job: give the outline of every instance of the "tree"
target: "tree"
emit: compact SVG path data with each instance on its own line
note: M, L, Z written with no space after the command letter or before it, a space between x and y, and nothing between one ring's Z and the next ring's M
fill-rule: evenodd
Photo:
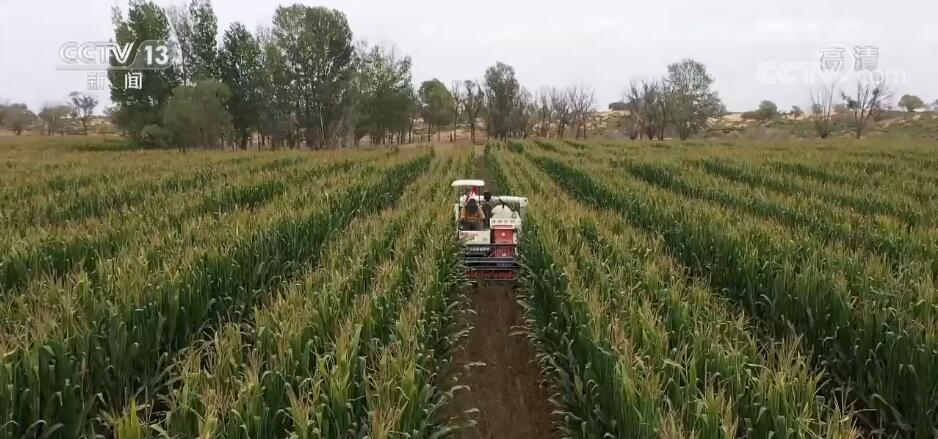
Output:
M668 66L668 75L666 80L669 93L665 96L671 103L673 123L681 140L685 140L690 136L705 127L709 118L718 116L725 111L722 103L716 91L711 90L714 81L707 71L704 65L694 60L686 59Z
M189 15L191 19L191 35L192 41L191 45L190 64L191 79L215 78L218 74L218 55L217 38L218 32L217 19L210 0L192 0L189 7Z
M538 130L537 135L543 137L549 137L551 125L555 116L553 108L551 104L551 93L550 89L544 89L537 93L535 100L536 109L535 113L536 119L536 123Z
M499 61L495 66L490 67L485 74L485 92L488 102L488 123L486 129L490 136L500 139L508 138L511 132L511 116L516 107L521 89L520 85L515 77L515 72L514 68Z
M800 106L795 105L791 107L790 115L791 115L793 119L798 120L804 113Z
M585 86L575 86L569 89L568 94L571 105L571 110L574 127L574 138L585 138L587 135L587 125L595 103L595 91Z
M183 149L200 146L207 147L216 146L230 119L225 106L232 94L226 85L216 80L201 80L192 85L182 85L173 90L173 95L166 107L163 116L164 125L171 135L173 143Z
M907 110L907 112L911 113L918 109L926 107L922 99L916 96L906 94L902 96L899 101L899 106Z
M557 138L564 138L566 126L571 123L571 105L568 94L553 87L550 92L550 100L551 110L555 118L557 125Z
M261 99L260 104L259 130L261 134L261 144L268 143L274 149L286 142L291 148L295 147L298 137L298 113L296 107L298 101L292 92L294 88L290 85L287 74L286 59L281 49L277 46L276 41L270 29L261 28L257 32L256 38L261 49L261 64L263 73L260 78Z
M4 114L3 121L6 127L12 131L19 137L25 129L32 124L36 117L28 108L26 104L20 103L16 103L4 106Z
M847 103L847 108L853 115L853 119L854 131L857 139L861 138L863 133L868 126L869 120L882 111L884 101L888 100L890 93L885 83L885 77L875 77L871 75L868 77L859 79L857 83L856 94L852 96L843 92L842 97Z
M283 73L276 83L282 87L283 97L286 102L279 103L287 108L292 108L292 115L302 130L308 147L319 148L338 146L341 137L350 111L354 103L355 91L353 87L359 64L352 43L352 34L345 15L339 11L322 7L310 7L302 5L293 5L288 7L278 7L274 16L273 36L276 49L280 52L275 59Z
M760 104L757 110L757 113L761 121L762 120L769 120L778 117L779 113L777 105L773 102L768 100L763 100Z
M816 132L822 140L830 136L832 129L831 124L831 120L835 110L836 83L822 85L815 88L811 91L811 118Z
M466 94L464 101L464 109L469 123L470 133L470 141L475 145L475 132L477 119L484 105L485 99L483 88L475 81L467 80L463 82Z
M536 119L536 108L533 97L528 90L521 88L519 92L516 96L508 115L508 133L507 137L527 138L533 129Z
M175 68L171 67L163 70L152 70L143 75L140 89L127 88L124 80L129 71L118 69L111 69L109 75L111 86L111 98L116 108L113 119L120 129L127 133L133 138L137 138L143 128L148 125L161 123L162 111L178 82ZM167 40L169 36L169 24L164 11L150 0L130 0L127 20L123 18L119 9L114 8L112 17L115 28L115 41L119 44L135 43L129 59L134 59L139 48L136 43L149 40ZM111 61L116 67L117 61Z
M65 134L64 132L63 119L67 117L72 113L72 109L65 105L47 105L43 107L38 116L42 120L46 134L50 136L56 133Z
M202 78L212 78L218 75L218 62L219 52L217 46L217 19L210 0L193 0L187 5L171 6L166 11L173 33L175 45L178 49L178 71L181 81L185 83L192 80Z
M94 110L98 104L98 100L93 96L76 92L69 93L69 97L72 109L72 114L81 121L81 123L84 135L88 135L88 126L90 119L94 112Z
M262 53L259 43L241 23L233 23L225 33L223 39L223 47L220 53L218 65L221 80L226 84L231 94L228 104L228 111L231 116L231 122L238 135L238 141L241 149L246 149L248 141L255 130L259 128L262 96L262 77L265 73L261 64L262 60Z
M448 123L453 112L453 98L449 91L443 83L437 79L433 79L422 83L418 93L421 101L423 118L428 128L428 142L432 127L437 126L437 141L440 139L439 127L444 126Z
M608 109L611 111L626 111L628 110L628 106L626 102L624 101L615 101L617 102L613 102L608 105Z
M186 83L192 78L192 64L193 42L193 28L189 8L185 5L174 5L167 8L165 12L172 32L174 47L177 58L177 71L181 82Z
M641 139L645 134L645 127L647 126L649 118L646 95L648 91L648 83L643 81L640 83L633 80L630 84L629 88L625 93L623 97L623 101L626 105L628 123L630 129L629 135L631 139Z
M372 144L391 143L396 135L398 142L403 143L405 134L409 131L413 113L417 106L414 97L411 68L412 62L409 57L398 58L393 51L376 46L367 52L363 57L361 76L361 85L362 91L359 107L360 118L356 127L355 142L365 135L369 135Z
M640 129L649 140L658 137L659 141L664 139L666 130L672 120L674 102L670 97L671 93L668 82L650 80L652 81L642 81L640 85L632 84L632 90L630 94L630 105L639 115L639 121ZM640 131L639 137L643 136Z
M452 141L455 142L456 140L456 132L458 120L459 112L460 108L462 104L463 97L461 93L461 84L458 80L452 82L451 94L453 101L453 124Z

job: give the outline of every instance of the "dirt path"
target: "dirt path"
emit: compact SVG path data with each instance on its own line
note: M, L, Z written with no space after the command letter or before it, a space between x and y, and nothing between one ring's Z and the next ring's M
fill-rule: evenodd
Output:
M448 408L451 417L472 409L478 409L478 413L467 415L478 423L475 427L461 431L456 438L511 438L515 439L560 437L553 430L549 395L536 364L534 348L523 335L512 335L522 323L522 312L511 285L483 283L467 292L475 314L470 314L471 330L462 350L456 354L456 367L460 374L459 383L472 389L458 392ZM485 170L481 149L477 148L476 174L466 178L481 178L487 182L489 190L494 194L500 193Z

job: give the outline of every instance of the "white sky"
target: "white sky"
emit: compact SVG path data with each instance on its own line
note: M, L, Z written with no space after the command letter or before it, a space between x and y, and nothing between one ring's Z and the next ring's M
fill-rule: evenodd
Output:
M716 79L720 95L731 111L754 109L762 99L772 99L783 109L808 102L808 84L770 84L777 76L776 63L799 63L815 69L822 46L846 47L848 69L853 67L852 49L857 45L879 47L879 68L893 72L895 94L916 93L928 103L938 99L938 2L931 0L874 1L870 0L782 0L770 2L747 0L702 1L696 0L656 0L641 2L622 0L477 0L465 2L418 0L325 0L303 4L331 6L346 13L357 39L393 46L414 58L415 82L436 77L448 85L455 79L481 79L485 69L499 60L515 66L519 80L533 92L543 86L580 84L595 87L599 109L618 98L630 79L662 75L667 64L689 56L705 63ZM126 8L126 0L0 0L0 101L25 102L33 108L63 100L70 91L86 89L87 72L56 71L59 47L66 41L98 41L113 37L109 8L115 4ZM214 0L220 31L236 20L253 29L270 23L277 0ZM183 2L157 0L164 6Z

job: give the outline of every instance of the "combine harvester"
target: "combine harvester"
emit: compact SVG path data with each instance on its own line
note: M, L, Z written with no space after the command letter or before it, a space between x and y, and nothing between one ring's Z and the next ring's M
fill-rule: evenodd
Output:
M451 185L459 194L453 209L457 233L463 244L462 260L466 268L467 277L474 281L515 281L520 267L517 248L522 236L522 227L527 208L527 198L514 196L493 196L480 194L480 190L486 185L483 180L456 180ZM479 219L476 210L484 211L491 209L491 216Z

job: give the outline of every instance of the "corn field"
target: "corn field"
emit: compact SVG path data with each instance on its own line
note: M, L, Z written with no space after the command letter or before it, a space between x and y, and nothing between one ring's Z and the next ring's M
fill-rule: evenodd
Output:
M427 149L322 153L225 153L89 152L49 155L11 148L5 152L0 225L5 236L0 263L0 354L0 438L157 437L272 438L432 436L449 428L434 415L448 397L447 362L464 330L458 321L464 309L448 183L468 172L470 153L437 154Z
M529 336L539 348L539 362L554 384L565 434L576 437L758 438L781 437L938 437L938 252L938 230L934 224L938 195L938 173L933 148L909 147L784 145L761 148L728 144L629 143L617 144L538 141L489 145L485 157L504 187L529 197L536 211L527 223L524 244L525 272L521 288Z
M938 438L938 160L929 146L789 143L762 146L726 143L561 141L539 140L487 144L483 157L459 147L339 151L221 152L118 151L84 147L5 147L0 158L0 388L0 439L41 438L202 439L413 438L471 437L467 413L454 415L447 405L462 393L457 353L473 333L467 322L475 290L467 288L453 216L453 180L476 177L481 165L503 194L527 197L529 204L520 245L522 267L511 302L520 302L524 321L516 332L535 347L535 361L551 394L555 438Z

